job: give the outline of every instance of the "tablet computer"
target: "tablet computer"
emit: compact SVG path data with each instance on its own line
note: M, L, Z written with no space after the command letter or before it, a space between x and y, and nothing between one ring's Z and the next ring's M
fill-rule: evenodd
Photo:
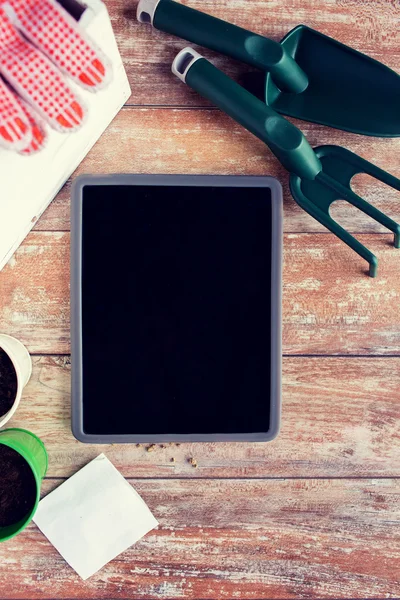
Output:
M265 441L273 439L278 433L281 397L281 293L282 195L279 183L270 177L117 175L101 177L81 177L75 183L72 201L71 284L72 362L72 427L75 437L81 441L95 443L193 441Z

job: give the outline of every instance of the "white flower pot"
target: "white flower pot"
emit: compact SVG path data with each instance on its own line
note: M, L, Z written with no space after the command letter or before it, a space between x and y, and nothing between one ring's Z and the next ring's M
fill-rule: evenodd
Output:
M0 334L0 347L9 357L14 367L17 379L17 390L15 399L13 404L9 411L0 417L0 427L4 426L14 414L20 402L22 392L29 380L32 372L32 362L28 351L22 343L16 339L6 334Z

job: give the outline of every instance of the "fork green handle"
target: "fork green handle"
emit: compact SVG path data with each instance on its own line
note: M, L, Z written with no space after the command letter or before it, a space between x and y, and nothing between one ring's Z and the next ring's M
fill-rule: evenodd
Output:
M308 86L308 77L281 44L267 38L248 31L242 28L170 0L142 0L138 7L138 20L143 21L151 21L154 27L160 30L190 41L231 57L262 70L270 72L275 84L282 90L295 93L302 93ZM150 13L146 13L146 6Z
M179 53L173 64L173 71L193 89L213 103L269 146L272 152L288 170L302 178L313 180L322 169L319 159L300 130L268 106L227 76L213 65L190 48L186 48Z

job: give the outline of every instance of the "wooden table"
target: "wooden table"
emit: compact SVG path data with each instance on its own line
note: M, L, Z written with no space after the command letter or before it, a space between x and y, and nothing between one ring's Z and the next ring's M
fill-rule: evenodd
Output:
M132 445L94 446L78 443L70 432L69 245L69 181L1 274L0 330L22 339L34 357L33 375L12 425L31 429L45 441L51 461L42 494L49 492L102 451L144 497L160 522L160 528L83 583L33 524L18 538L0 546L0 599L215 598L400 598L400 253L391 247L392 235L351 207L338 203L333 215L381 258L378 279L368 278L365 262L298 208L288 192L286 175L262 143L204 102L170 74L171 60L184 43L135 22L135 6L128 0L107 1L133 91L130 101L80 167L78 173L179 173L275 175L284 183L285 215L283 325L283 424L279 438L271 444L186 444L149 451ZM193 0L190 5L278 39L301 21L400 70L400 5L395 0ZM400 177L400 141L366 138L304 123L300 124L312 144L340 143ZM388 190L359 177L358 190L397 221L400 217L400 199ZM237 77L247 69L207 51L217 64ZM193 456L199 463L196 469L187 461Z

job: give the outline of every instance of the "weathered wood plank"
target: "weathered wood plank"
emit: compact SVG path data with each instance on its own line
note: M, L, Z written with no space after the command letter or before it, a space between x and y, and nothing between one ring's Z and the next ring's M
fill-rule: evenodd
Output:
M88 173L98 174L121 173L177 173L200 174L267 175L276 176L283 183L285 214L284 227L286 232L323 232L327 231L298 206L292 198L288 186L288 175L264 145L253 136L217 110L200 110L138 109L126 108L117 117L78 169L77 174ZM385 140L373 139L301 123L302 128L313 145L336 144L344 146L400 177L400 164L397 158L400 148L400 139ZM387 186L369 181L367 177L358 176L356 190L368 200L395 220L400 221L400 194ZM46 212L39 220L35 228L44 231L51 230L60 231L69 230L69 204L71 185L70 180ZM387 231L358 210L346 203L336 203L332 208L332 216L350 232L382 232Z
M400 70L400 46L399 42L400 18L397 3L389 0L377 0L371 2L360 0L323 0L317 3L313 0L275 0L267 4L262 0L220 0L184 0L185 4L279 41L287 32L300 23L310 26L360 51L365 53L395 69ZM187 45L184 41L153 29L148 25L141 25L136 20L136 3L132 4L129 0L108 0L107 2L119 46L132 88L131 104L197 105L204 104L195 93L188 89L171 74L171 64L178 51ZM254 69L218 55L208 50L200 50L218 66L239 80L242 74Z
M61 233L30 233L0 274L1 307L0 330L5 333L10 333L28 345L30 352L38 351L40 347L47 353L53 346L60 349L56 352L64 353L69 347L69 234Z
M345 354L400 354L399 300L400 296L400 254L391 244L391 236L377 235L363 235L358 238L380 257L379 277L373 280L366 275L366 263L331 234L286 234L284 242L283 354L318 354L322 355ZM2 302L0 309L0 330L20 338L33 353L69 354L69 233L30 233L10 262L0 274L0 286Z
M399 563L400 559L400 482L396 480L354 480L271 480L267 481L223 480L197 481L167 480L131 481L160 522L160 527L85 582L81 581L34 525L18 537L0 546L0 584L2 600L18 598L36 598L153 599L186 598L191 599L240 598L244 599L343 598L394 598L400 595ZM45 481L44 493L57 486L61 481Z
M283 425L280 437L272 445L214 444L158 448L153 453L131 446L87 446L73 440L69 427L69 367L67 357L35 357L34 373L12 425L27 427L42 435L50 452L50 476L68 476L104 449L125 476L165 478L132 481L162 523L159 529L83 584L33 525L21 537L0 546L0 598L105 598L369 598L400 598L399 480L378 479L255 480L259 477L399 477L399 358L285 358ZM375 282L359 274L363 266L354 255L330 235L287 235L285 239L284 352L327 354L400 354L398 254L387 245L390 236L361 236L361 240L381 257L380 276ZM286 182L286 174L262 144L215 110L151 110L127 108L123 110L77 172L145 172L247 174L271 174ZM192 6L278 39L301 21L398 69L400 65L400 15L396 3L387 1L335 0L317 3L313 0L275 0L267 4L261 0L189 0ZM33 233L0 276L0 330L17 335L35 352L62 353L69 352L68 235ZM170 74L171 61L184 42L135 23L135 7L129 0L108 0L108 5L133 90L131 105L208 106ZM313 145L332 143L346 146L399 176L399 140L376 140L301 123L302 128ZM36 226L38 230L69 231L69 183ZM291 233L324 231L315 221L302 212L292 200L285 183L285 231ZM354 232L382 232L381 228L352 209L341 207L332 209L342 225ZM399 220L398 198L388 190L361 185L360 192L395 219ZM205 51L220 68L240 79L249 68ZM252 480L201 480L205 477L244 477ZM46 480L44 494L59 484L61 480ZM193 455L200 465L194 470L186 460ZM172 451L177 463L168 463Z
M49 477L66 477L103 451L127 477L252 477L377 477L400 476L400 393L398 383L400 375L400 358L361 359L357 358L283 358L283 403L282 426L279 437L269 444L228 443L167 445L166 449L157 445L153 452L146 452L146 446L124 445L95 445L81 444L73 438L70 427L70 362L68 357L34 357L33 376L25 390L20 406L10 425L32 430L43 439L49 453ZM194 468L188 461L192 457L196 458L199 467Z

